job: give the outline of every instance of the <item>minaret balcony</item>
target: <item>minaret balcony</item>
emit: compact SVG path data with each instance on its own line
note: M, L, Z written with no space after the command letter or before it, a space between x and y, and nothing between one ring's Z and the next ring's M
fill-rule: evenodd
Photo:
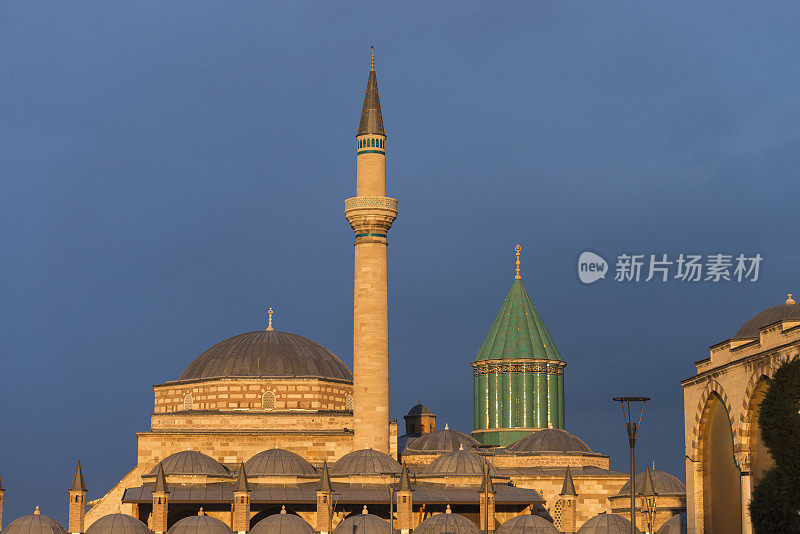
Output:
M355 233L357 242L379 240L386 240L387 233L397 215L397 200L389 197L356 197L345 200L345 216Z

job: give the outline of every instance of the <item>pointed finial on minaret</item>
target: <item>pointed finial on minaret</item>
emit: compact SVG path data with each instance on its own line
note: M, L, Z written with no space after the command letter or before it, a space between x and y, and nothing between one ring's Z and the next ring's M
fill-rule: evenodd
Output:
M268 310L268 325L266 329L266 331L273 331L272 322L273 313L273 309L271 306Z
M520 244L515 245L516 263L516 270L515 279L521 279L520 270L520 256L521 248Z
M795 303L795 302L792 297L792 295L791 293L786 296L788 297L787 300L785 302L786 305L794 305Z
M374 48L375 47L371 46L371 70L374 71Z
M39 506L37 505L34 512L34 515L40 515L40 513Z

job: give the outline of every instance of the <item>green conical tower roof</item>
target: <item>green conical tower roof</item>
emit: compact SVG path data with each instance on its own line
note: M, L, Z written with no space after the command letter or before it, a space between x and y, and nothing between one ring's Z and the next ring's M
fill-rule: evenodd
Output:
M519 275L517 275L474 361L497 359L515 359L520 358L561 360L560 355L543 321L525 288Z

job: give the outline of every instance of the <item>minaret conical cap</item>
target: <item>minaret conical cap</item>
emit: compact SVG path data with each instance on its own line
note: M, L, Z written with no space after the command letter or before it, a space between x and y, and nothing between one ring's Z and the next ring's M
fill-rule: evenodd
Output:
M79 491L83 492L87 491L82 473L80 461L78 461L75 470L71 486L69 491Z
M245 466L243 462L241 462L234 491L237 492L249 492L250 490L245 470Z
M413 491L410 479L408 468L404 461L403 465L403 469L401 473L400 484L399 491L408 492Z
M159 461L155 485L153 492L158 492L169 493L168 487L163 469L162 463Z
M566 470L563 483L562 488L560 495L571 496L576 496L577 494L574 485L574 483L569 465Z
M384 128L376 76L374 65L369 74L358 130L356 136L373 134L377 135L386 136Z
M323 468L320 480L320 486L318 491L326 493L332 492L332 487L327 460L325 460L323 464Z

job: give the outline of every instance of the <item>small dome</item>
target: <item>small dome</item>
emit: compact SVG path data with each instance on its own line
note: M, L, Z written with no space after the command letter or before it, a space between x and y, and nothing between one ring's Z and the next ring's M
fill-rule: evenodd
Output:
M465 517L458 514L450 513L439 513L430 517L421 523L414 531L415 534L480 534L480 531L474 523Z
M361 449L347 454L335 462L330 471L331 476L360 475L399 474L402 470L402 466L393 458L385 453L371 449Z
M419 403L412 407L409 411L407 415L409 416L432 415L434 414L425 406L421 403Z
M150 534L150 531L146 525L137 519L129 515L120 513L106 515L100 518L90 525L86 530L86 534Z
M312 465L299 455L293 452L282 449L270 449L259 453L250 458L245 464L245 471L248 476L268 476L275 475L298 476L315 476L319 475Z
M67 534L62 525L57 521L48 516L38 513L38 506L37 512L33 514L20 517L12 522L2 530L3 534Z
M219 342L204 352L193 361L180 376L179 381L209 378L234 377L258 377L281 378L311 377L352 382L352 374L345 364L323 346L302 336L284 332L265 330L241 334Z
M538 430L514 443L506 447L507 451L515 453L523 453L556 452L563 453L568 452L589 453L593 452L581 439L564 430L551 428Z
M578 531L577 534L630 534L631 530L631 525L628 520L618 515L614 514L603 513L596 516L585 522ZM639 530L635 529L637 533L641 534Z
M760 334L760 329L780 321L787 320L800 321L800 304L792 303L775 306L768 308L757 314L749 320L739 329L734 338L758 338Z
M488 463L490 467L489 471L491 476L499 476L495 469L486 459L474 452L463 450L447 453L440 456L433 460L421 473L425 476L483 476L484 465Z
M510 519L504 523L496 530L496 534L559 534L558 530L553 524L542 517L535 515L525 514Z
M250 531L251 534L317 534L312 526L304 520L296 515L284 513L279 513L267 517L258 522Z
M683 513L674 516L664 523L659 530L657 534L688 534L687 519L687 513Z
M388 522L375 515L362 513L358 515L351 515L342 521L334 530L334 534L390 534L390 527Z
M677 477L663 471L655 470L650 470L654 491L658 494L669 494L686 495L686 487ZM645 472L636 475L634 480L635 482L636 494L642 494L644 490L644 482ZM616 495L621 496L630 495L630 481L627 481Z
M439 453L457 451L463 448L465 450L474 450L480 443L470 436L461 432L449 429L444 429L425 434L417 438L406 446L406 450L410 452Z
M160 462L163 468L165 475L194 475L217 476L230 476L230 471L224 466L209 456L193 450L188 450L175 453L167 457ZM155 476L158 470L158 464L148 474Z
M224 523L218 519L205 515L197 515L183 518L177 522L168 530L168 534L232 534L232 530Z

